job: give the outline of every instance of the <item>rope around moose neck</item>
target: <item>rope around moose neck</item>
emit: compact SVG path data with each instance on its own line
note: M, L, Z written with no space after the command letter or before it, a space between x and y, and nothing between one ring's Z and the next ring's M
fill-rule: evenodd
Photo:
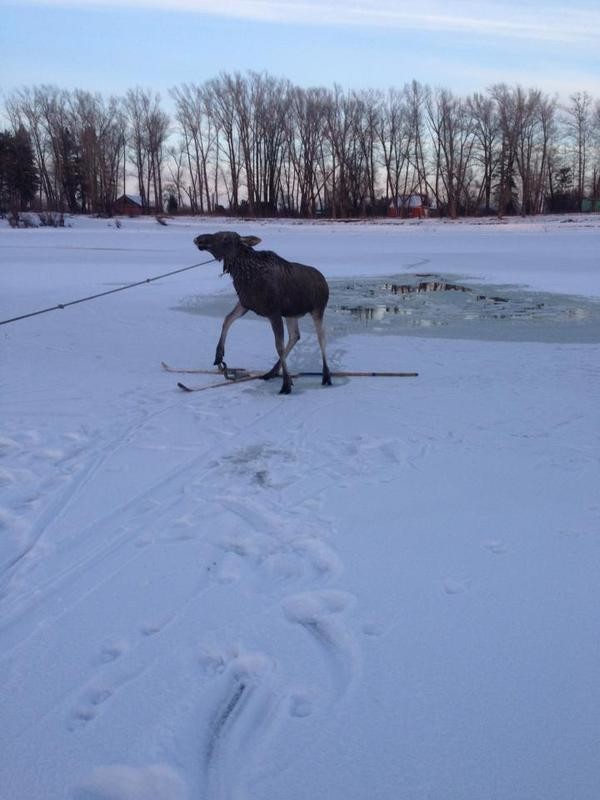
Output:
M174 270L164 274L148 278L116 288L95 294L82 298L24 314L11 318L0 321L0 326L4 325L57 310L61 310L73 305L79 304L122 291L146 284L196 268L210 263L217 260L213 258L196 264Z

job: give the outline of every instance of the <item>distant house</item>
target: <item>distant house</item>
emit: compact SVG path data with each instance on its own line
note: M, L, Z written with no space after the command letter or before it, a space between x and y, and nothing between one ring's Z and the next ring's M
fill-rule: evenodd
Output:
M414 194L400 195L392 200L388 208L388 217L415 218L422 218L427 216L429 207L429 202L426 194Z
M112 209L114 214L117 215L138 216L145 212L142 203L142 199L140 195L126 194L122 194L113 204Z
M585 213L594 212L600 212L600 199L586 199L588 198L582 200L581 205L581 211Z

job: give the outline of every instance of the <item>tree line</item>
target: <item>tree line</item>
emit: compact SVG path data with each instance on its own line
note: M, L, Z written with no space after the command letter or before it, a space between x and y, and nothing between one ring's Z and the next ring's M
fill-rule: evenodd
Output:
M557 212L595 208L600 199L600 102L585 92L574 93L565 104L538 89L499 84L465 97L413 81L398 89L353 91L340 88L302 88L266 73L222 74L201 84L182 84L170 90L170 114L156 92L136 87L120 98L44 85L17 89L4 99L5 132L0 133L0 210L40 209L111 215L116 198L127 191L136 194L146 212L175 211L338 218L403 213L407 198L417 195L437 213L454 218L461 215Z

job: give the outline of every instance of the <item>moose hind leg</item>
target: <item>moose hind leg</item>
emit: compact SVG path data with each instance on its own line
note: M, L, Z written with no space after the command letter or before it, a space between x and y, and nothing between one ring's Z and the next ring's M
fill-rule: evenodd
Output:
M286 348L284 344L284 329L282 316L273 316L270 320L275 339L275 344L279 359L283 372L283 381L280 394L290 394L292 386L292 381L288 371L285 358L286 352Z
M286 360L290 352L300 338L298 322L297 318L290 317L285 319L288 332L288 341L284 353L284 357ZM281 361L279 358L270 371L261 377L266 380L268 380L279 375L281 365Z
M324 309L322 310L316 310L312 312L312 316L315 326L318 340L321 351L322 357L323 372L322 373L322 385L332 385L331 374L327 363L325 345L325 332L323 320L324 313Z

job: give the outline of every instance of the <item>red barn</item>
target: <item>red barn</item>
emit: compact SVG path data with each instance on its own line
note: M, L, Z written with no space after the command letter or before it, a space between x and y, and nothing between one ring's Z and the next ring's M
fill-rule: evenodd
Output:
M427 216L428 204L428 200L427 195L417 194L409 194L407 195L398 195L396 199L391 201L388 211L388 217L416 218L422 218Z
M144 211L142 203L141 196L129 194L123 194L114 202L112 208L113 214L118 215L136 216L141 215Z

